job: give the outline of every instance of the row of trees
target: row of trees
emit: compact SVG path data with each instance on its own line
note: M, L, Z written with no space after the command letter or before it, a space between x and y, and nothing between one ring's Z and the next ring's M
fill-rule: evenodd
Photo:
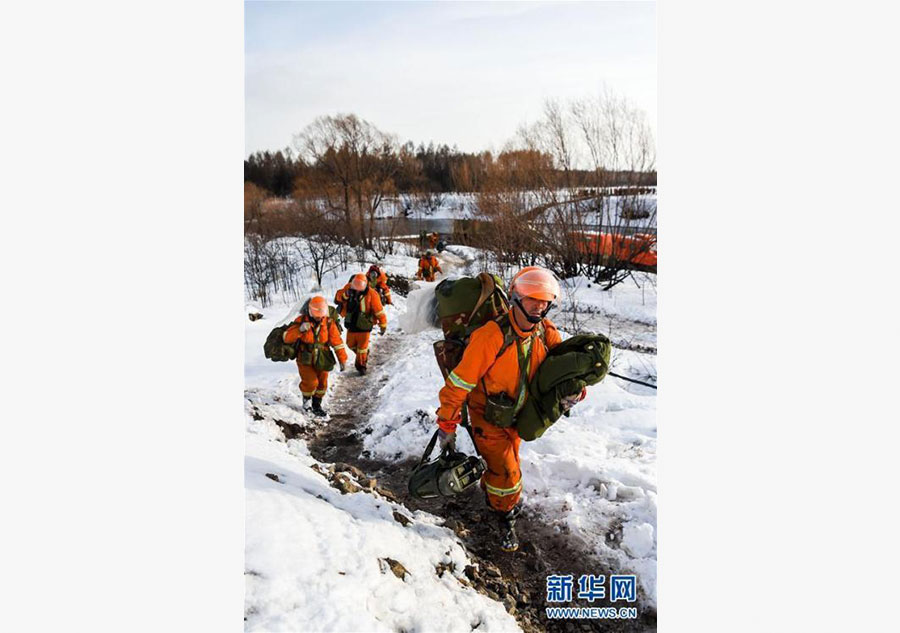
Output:
M397 192L415 194L427 193L436 194L454 192L475 192L479 191L494 161L501 158L505 152L496 157L492 152L465 153L446 145L422 144L416 146L411 142L406 142L396 149L397 153L402 153L404 160L392 179ZM310 164L289 147L275 152L266 151L253 153L244 162L244 181L252 183L277 197L286 197L293 193L295 180L318 170L319 166L314 163ZM600 181L593 170L587 169L553 170L552 177L560 187L569 182L581 187L597 187ZM656 186L656 172L636 174L626 172L608 171L603 177L604 186L631 184L636 178L645 185ZM539 183L534 182L529 184L536 187Z

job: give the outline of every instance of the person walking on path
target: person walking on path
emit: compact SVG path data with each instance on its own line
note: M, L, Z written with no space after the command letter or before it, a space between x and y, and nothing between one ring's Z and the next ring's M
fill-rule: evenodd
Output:
M439 394L440 408L436 411L441 447L455 448L455 430L462 419L462 409L466 405L475 444L487 467L481 481L488 505L496 513L500 526L500 547L505 551L515 551L519 545L515 524L522 487L519 451L521 440L514 425L514 417L522 408L527 397L526 381L530 381L550 350L562 342L556 326L545 316L560 293L559 283L551 272L541 267L531 266L518 271L509 285L511 309L496 319L489 321L472 332L461 360L449 374ZM566 406L571 406L586 395L583 391Z
M334 360L331 350L336 351L341 371L344 371L348 357L345 345L342 341L336 323L330 318L327 300L322 296L318 295L311 298L306 309L284 332L283 339L286 344L298 344L296 361L301 380L300 387L305 409L311 403L311 411L318 416L325 416L326 412L321 405L327 390L329 371L334 367Z
M347 346L355 353L355 367L360 375L365 374L367 367L369 342L371 330L377 323L381 336L385 333L387 326L387 320L384 307L378 294L369 284L366 275L362 273L354 275L344 287L338 290L335 296L335 302L339 307L341 315L347 328Z

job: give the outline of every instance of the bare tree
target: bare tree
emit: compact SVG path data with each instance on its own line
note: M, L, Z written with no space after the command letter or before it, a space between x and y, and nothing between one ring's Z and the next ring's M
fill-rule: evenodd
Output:
M352 114L340 115L319 117L294 137L294 146L313 167L297 180L294 194L297 199L318 202L328 211L341 217L348 229L349 243L371 247L378 211L387 196L395 192L393 178L402 167L396 138L377 129L374 125Z
M601 190L589 222L592 235L596 235L596 242L589 245L585 270L608 289L627 278L633 268L650 259L649 255L656 249L656 199L648 197L642 181L644 174L655 170L655 144L645 113L606 87L600 95L574 102L571 106L572 117L591 159L591 164ZM628 179L626 186L610 188L609 175L614 173L619 184L624 174Z
M339 268L346 259L344 251L348 250L346 235L340 231L340 223L330 214L319 205L308 201L300 206L300 232L305 238L293 240L293 245L299 257L311 270L315 278L317 286L321 288L323 278L325 274Z
M245 233L254 232L258 234L265 233L262 215L263 206L268 195L265 190L250 182L244 182L244 229Z

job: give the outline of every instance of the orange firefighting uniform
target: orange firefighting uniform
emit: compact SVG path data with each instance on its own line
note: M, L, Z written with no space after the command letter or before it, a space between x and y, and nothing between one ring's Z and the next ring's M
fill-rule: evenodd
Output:
M387 326L387 321L385 311L378 293L369 285L359 298L361 311L367 315L370 320L377 321L378 325L383 328ZM347 329L347 346L355 353L355 367L360 368L366 367L367 362L370 332L351 331L351 325L345 322ZM348 298L351 287L349 282L335 294L335 302L340 308L340 315L346 318L348 311Z
M369 282L369 286L374 288L384 296L384 303L390 305L392 304L391 291L387 283L387 275L377 267L372 266L367 273L367 278ZM378 276L373 279L375 271Z
M561 343L561 336L553 323L548 318L543 320L544 337L539 336L539 325L527 333L519 329L510 314L510 325L517 336L517 343L509 346L500 357L496 358L504 342L503 330L494 320L476 329L472 334L461 361L449 375L439 394L440 406L437 412L439 426L447 432L455 431L455 425L450 421L459 421L462 407L468 400L469 421L472 427L476 446L488 466L481 483L491 507L504 512L511 510L519 500L522 487L519 453L520 439L515 427L501 428L485 420L484 413L487 396L504 392L511 398L516 398L519 385L519 363L517 346L522 344L527 360L528 380L532 379L538 367L545 360L548 350ZM516 409L517 413L528 394L523 392Z
M435 248L439 240L439 236L438 233L434 232L429 235L428 239L430 248Z
M324 343L332 347L336 351L339 363L346 363L348 357L345 346L335 323L327 317L321 318L318 323L306 314L298 317L284 332L283 339L285 343L290 344L300 341L299 351L308 350L315 342ZM305 397L323 397L327 391L328 371L318 371L311 365L301 364L301 354L298 352L296 361L301 379L300 386L301 393ZM304 323L308 324L309 328L303 327Z
M439 272L443 273L439 263L435 256L426 256L419 259L419 267L416 279L423 279L430 282L435 280L435 273Z

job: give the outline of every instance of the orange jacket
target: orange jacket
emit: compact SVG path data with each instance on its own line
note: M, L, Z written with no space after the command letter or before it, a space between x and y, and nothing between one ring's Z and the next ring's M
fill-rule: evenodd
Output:
M449 375L439 394L440 406L438 410L439 423L444 420L455 420L460 417L461 408L468 398L469 408L477 415L483 417L487 396L505 392L511 399L517 396L520 377L517 344L512 344L498 358L497 355L504 343L504 334L497 322L490 321L473 331L460 362ZM555 325L548 319L543 319L544 337L536 336L538 327L527 334L519 329L510 315L510 322L520 344L528 347L528 380L532 379L538 367L546 358L548 350L553 348L561 342L561 337Z
M431 256L429 257L422 257L419 261L419 268L417 274L417 279L422 279L423 277L430 277L433 279L435 272L443 272L436 257ZM430 266L431 270L431 274L427 274L423 271Z
M387 283L387 274L378 269L379 273L377 279L373 282L368 272L366 276L369 281L370 287L375 287L379 289L384 293L385 298L389 303L391 300L391 291Z
M370 285L359 299L361 311L367 314L372 320L376 320L380 327L386 327L387 321L384 307L378 294ZM340 314L343 318L347 316L347 311L348 295L351 289L349 282L345 286L337 291L334 301L340 308Z
M431 248L435 248L439 240L439 236L437 233L433 233L428 236L429 245Z
M323 317L318 324L308 316L304 314L296 318L294 322L285 330L283 337L284 343L291 344L299 341L301 349L305 346L311 346L315 343L327 343L336 351L339 362L346 363L348 357L345 346L335 323L327 317ZM304 328L303 323L308 323L310 327Z

